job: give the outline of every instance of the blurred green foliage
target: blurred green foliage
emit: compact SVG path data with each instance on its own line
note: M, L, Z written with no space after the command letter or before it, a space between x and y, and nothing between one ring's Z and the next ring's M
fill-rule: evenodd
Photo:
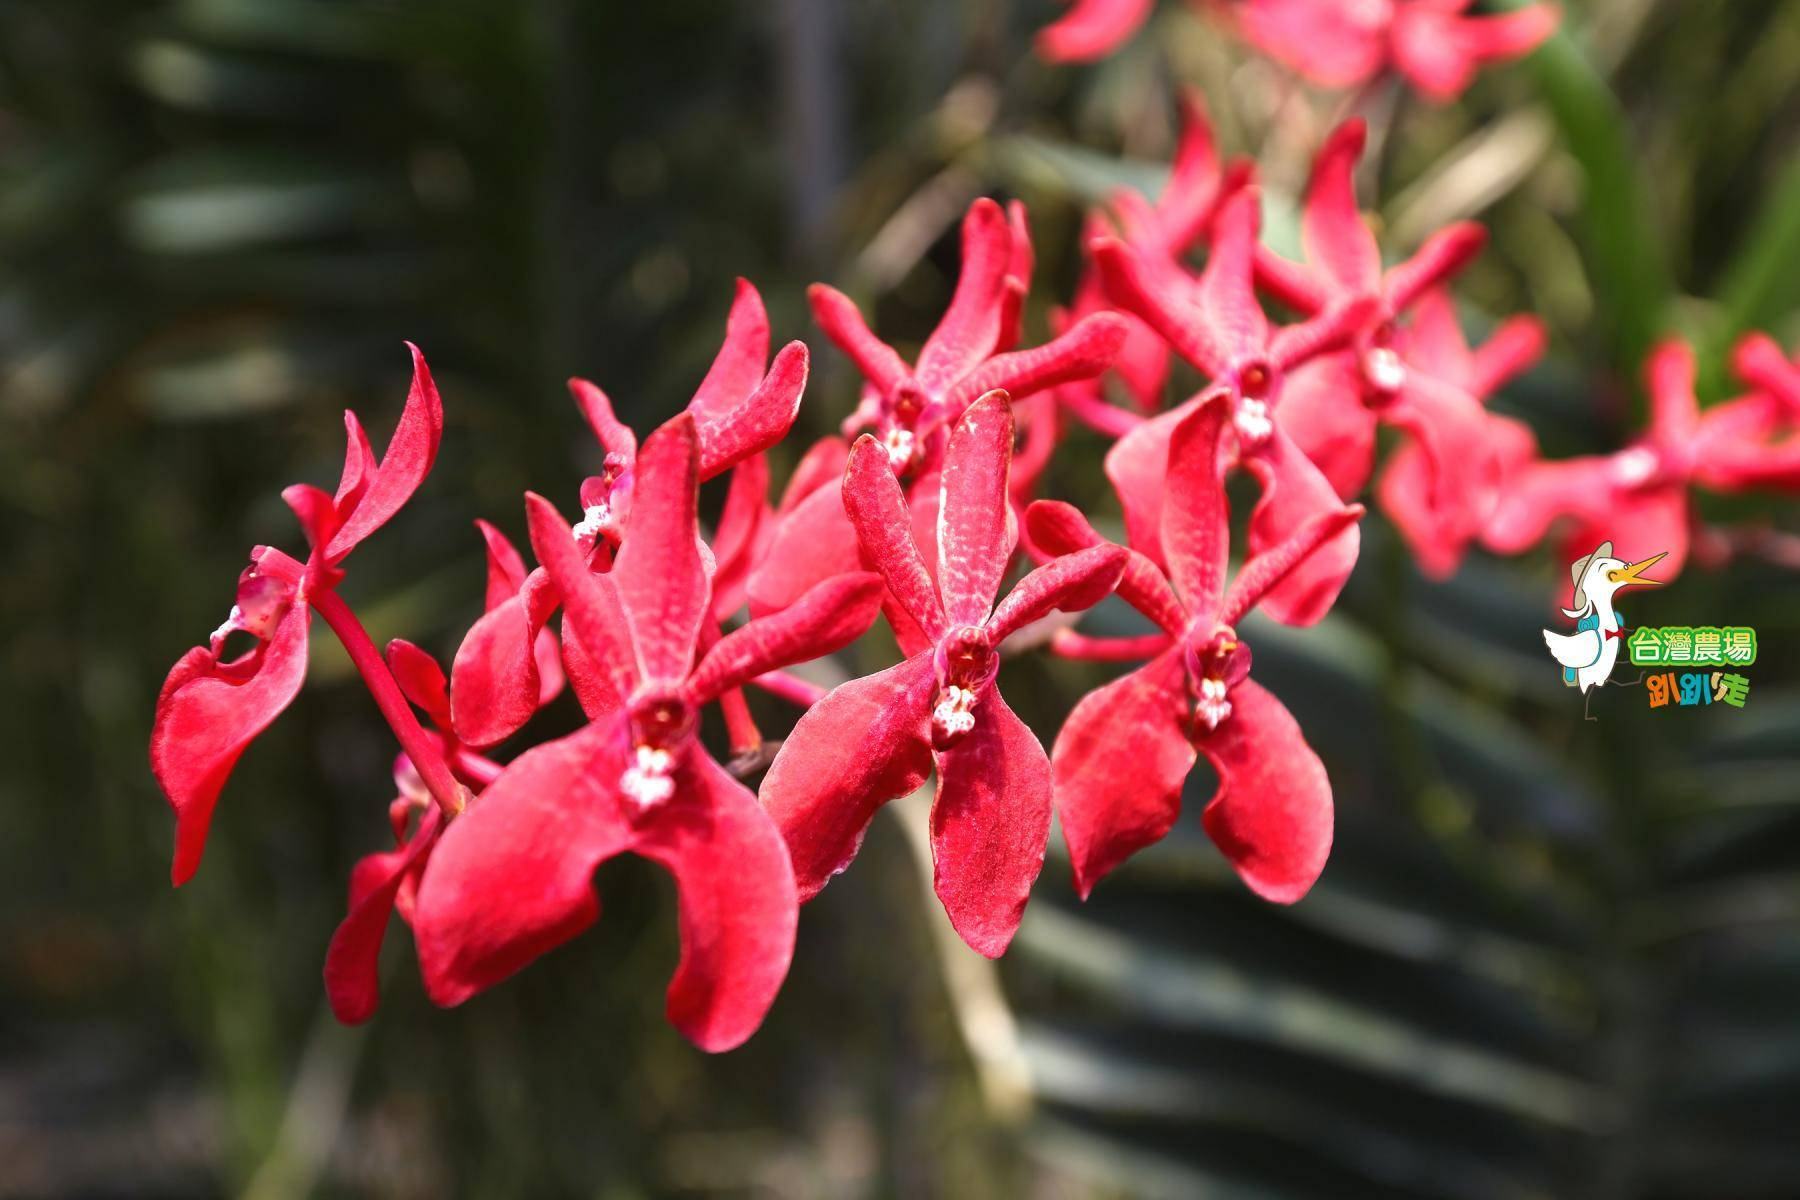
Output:
M573 372L598 380L642 430L683 404L715 345L736 274L762 287L781 339L805 336L817 354L802 433L829 431L854 399L854 377L804 322L803 284L828 277L873 302L877 325L901 343L924 336L955 277L954 221L982 191L1030 201L1040 257L1031 328L1072 288L1080 210L1120 183L1152 183L1170 145L1174 81L1206 90L1229 151L1258 153L1268 177L1272 237L1291 235L1291 198L1336 102L1294 91L1185 6L1164 6L1147 35L1094 69L1049 70L1026 53L1051 4L803 0L593 5L564 0L7 0L0 4L0 606L6 698L0 781L0 1191L10 1194L787 1195L1781 1196L1800 1190L1794 1128L1800 1071L1800 657L1794 577L1751 562L1638 600L1634 615L1754 624L1766 649L1744 712L1654 715L1623 691L1584 727L1536 647L1559 565L1478 560L1449 585L1420 582L1377 522L1343 610L1316 632L1256 628L1259 675L1291 705L1333 772L1341 815L1338 852L1319 892L1291 912L1252 902L1191 823L1079 906L1055 854L1004 977L1021 1032L965 1044L967 1000L898 824L878 821L859 864L807 909L793 975L765 1030L733 1056L702 1057L662 1023L660 990L676 958L671 889L653 870L624 862L600 875L606 917L591 934L458 1012L425 1003L396 925L384 1011L365 1030L339 1030L325 1014L317 975L351 862L382 842L391 744L341 659L316 638L313 687L244 760L224 800L204 871L178 894L166 885L170 824L143 760L153 695L166 665L221 620L250 545L297 542L279 486L333 475L346 404L384 437L404 393L407 337L431 356L450 418L435 474L347 585L378 639L403 634L447 657L480 603L479 515L517 535L524 487L567 497L598 458L560 385ZM1552 359L1502 398L1558 454L1614 448L1630 427L1638 353L1670 327L1699 337L1716 398L1724 348L1749 326L1799 340L1800 7L1772 0L1570 3L1567 31L1531 62L1489 74L1455 107L1399 101L1364 192L1402 252L1437 221L1479 214L1496 239L1460 290L1471 329L1527 309L1551 322ZM1029 659L1007 665L1046 737L1099 670ZM1075 434L1047 489L1107 513L1097 439ZM1020 1129L991 1086L1009 1057L1029 1068L1038 1105ZM1792 520L1755 503L1709 503L1709 518Z

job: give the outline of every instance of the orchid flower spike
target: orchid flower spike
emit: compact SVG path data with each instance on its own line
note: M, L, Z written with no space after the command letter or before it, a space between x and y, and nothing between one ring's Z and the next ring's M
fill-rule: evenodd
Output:
M1007 705L996 684L999 645L1009 634L1057 609L1078 612L1111 592L1126 561L1122 548L1098 547L1031 571L996 606L994 601L1010 560L1016 533L1006 493L1015 428L1007 396L994 392L969 407L951 434L942 470L935 581L922 556L902 492L881 442L866 434L852 449L842 495L861 545L926 643L904 661L878 674L843 684L806 712L777 755L762 786L761 800L788 843L801 900L810 899L853 860L869 821L882 805L919 787L935 767L938 785L931 820L935 889L955 929L972 948L992 958L1004 952L1016 929L1044 856L1051 814L1051 766L1038 740Z
M1268 900L1291 904L1306 894L1325 866L1332 839L1332 797L1326 773L1285 706L1250 678L1251 653L1236 627L1246 614L1363 512L1360 506L1339 507L1308 520L1284 541L1250 558L1227 587L1228 515L1222 476L1230 401L1216 393L1177 423L1170 448L1169 500L1160 513L1167 572L1133 550L1119 585L1119 595L1155 622L1160 632L1148 664L1089 694L1076 706L1058 737L1051 757L1056 805L1073 864L1075 888L1085 898L1103 875L1168 832L1179 814L1181 791L1199 751L1205 753L1220 776L1219 789L1202 814L1206 830L1251 889ZM1033 542L1052 554L1083 555L1107 545L1074 507L1041 500L1027 512Z
M538 746L517 757L443 835L419 889L413 918L427 992L440 1004L458 1004L580 933L599 916L590 877L602 862L626 851L650 859L674 875L681 911L682 959L667 993L668 1019L701 1048L719 1052L739 1045L758 1027L786 976L795 938L797 894L781 832L749 791L718 764L698 741L698 713L708 701L762 673L840 649L873 623L883 591L879 577L862 572L827 580L780 615L750 623L701 649L712 619L709 570L698 535L699 423L685 412L649 437L635 461L637 491L617 561L609 573L593 573L571 529L546 499L527 497L533 545L610 700L601 716L574 734Z

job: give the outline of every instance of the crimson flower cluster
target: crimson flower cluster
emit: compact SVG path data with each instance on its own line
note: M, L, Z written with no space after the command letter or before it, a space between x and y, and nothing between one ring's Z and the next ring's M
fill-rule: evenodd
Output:
M1627 556L1665 550L1677 569L1691 538L1691 490L1800 489L1800 367L1765 337L1746 339L1733 360L1748 393L1701 411L1691 351L1672 341L1650 359L1651 429L1616 455L1545 462L1528 428L1483 403L1541 353L1545 334L1530 317L1507 320L1478 348L1465 341L1446 287L1484 243L1479 226L1453 225L1388 267L1352 186L1364 130L1348 121L1319 150L1303 208L1303 262L1263 246L1255 166L1221 161L1201 107L1189 101L1181 149L1162 195L1120 195L1085 224L1088 269L1048 342L1020 349L1034 254L1024 209L978 199L963 220L961 274L943 319L911 359L876 335L847 296L821 283L810 292L815 321L862 375L862 395L841 430L799 454L783 494L771 500L770 455L796 422L810 362L798 341L770 357L770 325L757 289L741 281L719 353L686 409L640 441L592 383L570 387L600 446L572 524L549 498L527 495L524 525L535 566L485 521L486 605L445 667L407 640L378 650L339 591L352 552L399 512L431 470L444 414L422 355L397 430L379 459L353 414L338 488L285 490L309 546L305 560L257 546L224 624L171 670L156 706L150 762L176 816L175 883L198 868L217 800L240 756L302 689L313 612L337 635L398 741L391 846L358 862L324 968L328 997L342 1020L365 1020L378 1005L377 958L393 911L412 925L424 987L438 1004L459 1004L575 936L598 918L592 875L606 859L636 853L670 872L679 898L682 956L666 997L669 1021L707 1051L733 1048L758 1028L789 970L800 908L850 865L878 808L936 779L929 825L936 892L956 932L979 954L1000 956L1015 936L1058 816L1079 893L1171 829L1200 755L1218 778L1200 821L1249 889L1274 903L1298 902L1325 870L1334 830L1331 782L1292 714L1254 678L1247 615L1305 627L1327 615L1356 563L1367 489L1430 574L1450 574L1472 545L1515 553L1564 528L1584 548L1610 537ZM1047 751L998 686L1006 658L1037 652L1134 667L1075 702ZM1056 458L1099 453L1120 505L1113 539L1077 508L1036 494ZM883 619L900 661L824 693L787 669L843 649ZM1153 631L1123 638L1081 633L1076 615L1116 593ZM574 733L519 747L520 734L567 690L587 718ZM785 740L765 740L743 694L759 687L801 710ZM730 474L720 518L709 532L699 522L702 483ZM1391 18L1459 20L1459 4L1377 6ZM1175 359L1203 381L1189 401L1164 408ZM701 737L703 712L716 704L726 735L724 762ZM1256 499L1234 535L1227 490L1241 476ZM1385 464L1375 462L1380 427L1399 434ZM1246 5L1272 19L1296 3Z
M1429 99L1442 103L1459 97L1483 66L1515 59L1531 52L1554 32L1560 16L1554 4L1531 4L1503 14L1470 15L1473 0L1190 0L1197 7L1211 8L1250 45L1320 87L1338 89L1360 86L1385 75L1397 75ZM1038 33L1038 53L1048 61L1062 63L1094 61L1112 54L1142 28L1153 10L1155 0L1069 0L1069 11Z

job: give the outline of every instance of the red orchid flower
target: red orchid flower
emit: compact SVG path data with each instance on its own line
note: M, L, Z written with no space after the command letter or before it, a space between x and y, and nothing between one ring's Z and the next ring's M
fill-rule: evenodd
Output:
M1549 37L1560 20L1554 4L1532 4L1504 14L1467 16L1472 0L1244 0L1234 9L1238 25L1245 38L1265 53L1319 85L1330 88L1354 88L1389 70L1401 75L1431 101L1446 102L1463 93L1483 66L1525 56Z
M345 557L403 507L428 472L436 454L443 423L441 403L421 353L409 344L415 370L410 393L393 438L379 461L355 413L345 412L348 451L335 495L301 483L282 493L299 519L313 548L305 565L274 548L258 547L240 579L232 612L206 645L192 649L173 667L159 694L150 745L151 767L177 818L177 835L172 877L177 886L187 881L199 865L217 798L237 761L252 742L295 698L305 677L310 610L316 609L341 637L402 740L425 738L357 621L335 592ZM440 803L454 804L461 790L440 762L422 767ZM227 639L240 631L255 640L253 648L227 659Z
M694 418L702 482L739 466L745 474L736 506L728 506L727 547L736 555L750 552L760 533L739 523L759 520L757 491L768 471L761 454L786 435L797 415L810 368L807 348L797 340L784 347L768 368L770 322L758 291L740 278L722 346L686 410ZM452 665L453 713L459 738L475 746L493 745L511 736L556 694L555 675L541 663L541 650L554 639L543 631L560 598L541 570L511 586L512 594L495 604L491 585L489 611L472 628ZM585 380L570 380L570 390L606 453L602 474L585 480L580 491L584 517L574 528L593 570L609 569L630 511L638 446L634 431L617 419L606 393ZM581 647L564 644L565 658L578 694L591 698ZM724 597L738 595L743 564L733 557Z
M1136 33L1148 19L1155 0L1066 0L1070 7L1065 14L1038 32L1035 43L1038 56L1052 63L1090 62L1109 56Z
M1715 406L1706 413L1709 419L1728 421L1734 430L1747 439L1769 439L1800 427L1800 354L1791 359L1767 334L1754 332L1743 336L1733 349L1732 362L1734 373L1752 390L1747 396Z
M487 552L486 610L465 635L452 664L451 725L459 739L475 746L490 746L504 740L559 694L565 682L556 636L545 627L560 598L543 571L527 573L522 557L499 530L482 519L476 522Z
M1318 467L1300 449L1277 418L1287 372L1344 344L1365 326L1377 302L1360 296L1335 304L1304 324L1271 329L1252 287L1253 261L1259 226L1258 190L1248 186L1226 200L1215 223L1213 251L1197 282L1170 260L1150 258L1114 239L1097 241L1093 250L1115 300L1154 327L1172 348L1231 396L1237 462L1257 478L1263 493L1249 524L1250 551L1254 556L1284 541L1308 519L1339 507L1338 497ZM1121 499L1132 547L1161 563L1159 535L1172 431L1205 397L1138 425L1111 448L1105 468ZM1360 538L1354 524L1288 576L1264 601L1264 610L1282 623L1313 624L1329 610L1355 562Z
M1292 264L1265 250L1258 256L1258 274L1265 287L1299 312L1316 313L1352 297L1373 297L1378 307L1350 349L1318 359L1295 371L1289 379L1280 420L1345 500L1361 494L1373 470L1378 425L1390 424L1423 450L1429 468L1419 506L1431 511L1433 523L1452 529L1464 542L1475 533L1493 505L1497 471L1486 435L1488 421L1477 398L1440 375L1419 368L1411 338L1402 321L1423 294L1463 268L1486 243L1486 230L1471 221L1453 225L1432 236L1410 259L1384 271L1377 241L1356 206L1353 174L1365 142L1365 123L1355 118L1335 129L1316 159L1301 226L1310 268Z
M1448 292L1437 287L1415 302L1404 355L1410 369L1461 390L1478 401L1485 401L1505 382L1529 368L1543 353L1547 333L1536 317L1516 316L1501 323L1482 347L1472 351L1465 339ZM1456 573L1471 542L1479 536L1491 509L1476 513L1480 520L1471 525L1461 514L1433 502L1437 468L1417 439L1394 448L1376 488L1380 502L1426 576L1443 580ZM1535 457L1535 440L1527 427L1510 417L1486 414L1484 436L1490 448L1494 499L1510 486L1520 470Z
M440 839L418 892L413 920L428 993L441 1005L459 1004L584 930L599 914L590 878L600 863L622 852L636 853L670 870L679 894L683 953L668 993L668 1018L703 1050L730 1050L756 1030L784 979L793 949L798 904L782 835L751 793L718 765L697 739L697 715L704 704L758 674L843 647L869 626L878 611L882 582L871 574L830 579L777 617L754 621L718 640L695 662L711 613L710 579L698 536L699 431L693 415L680 414L648 439L634 461L636 495L616 563L608 574L592 573L571 529L541 496L527 497L532 543L613 700L602 719L516 758Z
M943 462L935 583L912 531L911 515L883 444L867 434L854 445L845 475L844 500L862 546L911 620L930 640L899 665L835 689L804 715L777 755L762 786L761 800L787 840L801 899L809 899L853 859L869 821L881 805L918 787L936 765L938 784L931 822L936 891L958 933L976 951L995 958L1009 945L1044 857L1051 812L1050 765L1038 740L1005 703L995 684L999 645L1009 634L1056 609L1074 611L1090 607L1114 588L1126 557L1121 549L1104 546L1033 570L996 607L993 602L1010 560L1016 533L1006 492L1014 432L1012 412L1004 394L990 394L969 407L952 432Z
M379 1004L379 954L392 911L410 922L417 885L446 821L410 758L403 752L395 762L394 777L398 795L388 809L397 847L363 857L351 873L347 914L331 938L324 969L327 996L338 1020L353 1025L371 1017ZM500 773L500 766L463 746L453 734L448 679L435 659L412 643L396 638L387 647L386 662L405 699L426 714L435 729L435 740L459 780L477 794Z
M985 197L972 204L962 225L962 272L947 311L911 366L870 330L850 298L822 283L808 289L816 322L857 367L866 382L863 402L846 424L846 433L870 427L887 451L892 471L924 482L927 501L937 493L930 481L942 457L945 436L975 399L995 390L1004 390L1017 402L1069 380L1096 376L1114 362L1127 330L1116 314L1093 313L1044 346L1014 351L1032 257L1022 206L1014 204L1010 213ZM777 611L819 579L854 567L859 561L855 537L845 517L840 483L817 490L780 524L766 557L750 579L749 592L753 612Z
M1181 93L1181 135L1167 183L1154 206L1137 192L1123 188L1110 201L1122 240L1146 255L1178 261L1196 245L1208 240L1220 203L1247 182L1254 168L1247 161L1221 165L1210 119L1199 92L1188 88ZM1169 347L1157 333L1132 314L1121 312L1128 331L1113 368L1141 413L1161 409L1169 372ZM1131 429L1129 415L1104 402L1100 377L1066 383L1055 392L1072 416L1113 437ZM1096 312L1114 311L1099 270L1090 268L1082 277L1068 313L1053 315L1053 321L1065 325ZM1113 233L1103 215L1090 215L1083 241L1086 246Z
M1219 389L1179 422L1170 441L1169 502L1161 510L1161 542L1168 561L1167 574L1134 550L1118 587L1121 596L1159 625L1162 635L1136 649L1153 656L1148 664L1086 696L1073 711L1056 740L1052 760L1056 805L1073 863L1075 889L1085 898L1099 879L1134 853L1164 836L1178 817L1183 783L1201 750L1211 761L1221 780L1201 819L1212 838L1253 892L1277 903L1293 903L1305 895L1324 868L1333 835L1332 797L1326 773L1284 705L1248 677L1252 658L1234 626L1279 582L1363 513L1357 505L1312 516L1285 540L1248 560L1227 589L1228 523L1220 443L1233 406L1229 394ZM1033 540L1051 553L1079 555L1107 545L1073 506L1040 500L1027 513Z
M1518 553L1538 543L1555 524L1565 525L1564 550L1610 539L1621 554L1645 557L1666 551L1661 569L1672 580L1686 560L1690 541L1690 489L1697 487L1724 494L1760 489L1800 490L1800 433L1770 443L1767 400L1751 397L1700 411L1695 395L1695 361L1691 347L1675 339L1654 348L1645 367L1651 402L1649 433L1614 454L1535 463L1522 470L1504 494L1484 534L1484 542L1501 553Z
M797 416L809 369L808 348L797 340L786 345L765 372L769 354L770 324L760 294L750 282L740 278L721 348L686 409L695 419L701 481L709 480L780 442ZM569 389L607 455L602 475L585 480L581 493L583 519L575 528L584 545L611 561L630 510L633 468L637 447L635 434L615 416L610 399L595 384L574 378Z

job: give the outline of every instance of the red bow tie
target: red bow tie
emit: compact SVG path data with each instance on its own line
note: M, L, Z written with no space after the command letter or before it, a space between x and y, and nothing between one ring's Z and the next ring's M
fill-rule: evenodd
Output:
M1620 629L1609 629L1603 631L1603 639L1623 639L1625 634L1625 630L1622 626Z

